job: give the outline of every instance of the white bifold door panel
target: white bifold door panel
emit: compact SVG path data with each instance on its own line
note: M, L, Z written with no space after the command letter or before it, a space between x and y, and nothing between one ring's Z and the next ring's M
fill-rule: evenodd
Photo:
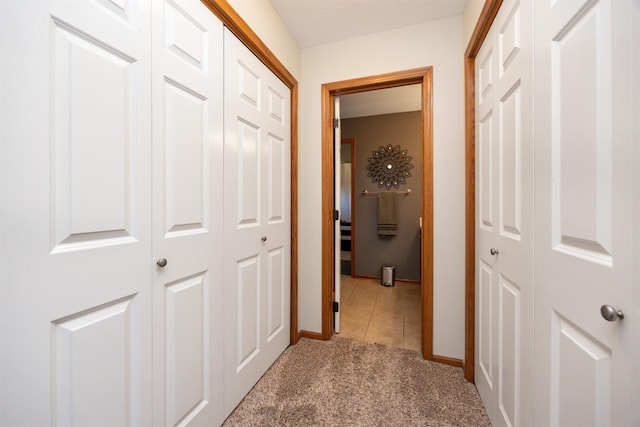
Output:
M113 2L97 1L3 2L0 6L0 48L5 59L0 65L1 175L1 337L1 425L216 425L223 422L222 303L223 35L222 24L197 0Z
M290 343L290 90L269 70L231 33L225 29L224 160L224 265L223 273L224 325L225 415L231 411Z
M154 0L153 7L153 199L153 307L154 333L153 337L154 397L154 426L190 425L216 425L222 423L222 279L222 246L223 112L223 24L198 0Z
M532 1L504 1L475 61L476 111L476 312L475 381L493 426L530 425L532 420L533 342L533 98Z
M127 2L96 1L8 2L0 3L0 90L0 143L1 308L0 425L152 425L151 264L151 54L150 1Z
M559 0L554 2L536 2L536 110L535 249L536 307L535 424L555 426L640 425L637 386L637 360L632 357L634 345L638 345L638 278L633 269L638 262L638 253L633 254L633 236L638 237L639 216L632 199L638 195L638 139L633 137L633 127L638 118L633 112L633 87L638 84L638 75L632 73L633 60L638 61L637 29L638 2L627 0ZM611 322L601 316L601 306L613 307ZM631 36L636 25L636 34L635 49ZM624 316L624 320L615 314L618 309Z

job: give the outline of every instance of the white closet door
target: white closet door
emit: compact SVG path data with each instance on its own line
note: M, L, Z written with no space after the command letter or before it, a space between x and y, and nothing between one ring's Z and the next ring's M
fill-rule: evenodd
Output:
M224 189L224 262L223 279L224 289L225 415L230 412L290 343L290 90L272 73L231 33L225 29L225 100Z
M154 367L154 425L216 425L222 423L222 283L220 275L222 268L222 159L223 25L199 0L158 0L153 2L153 178L154 186L153 231Z
M0 109L2 140L0 155L2 262L0 284L2 352L0 425L151 425L151 234L150 43L150 1L119 2L95 1L1 2L0 7L0 88Z
M505 1L502 6L476 59L476 204L477 208L476 285L476 353L475 381L493 425L498 426L530 425L532 420L533 342L533 130L532 1Z
M557 426L580 425L640 425L640 409L632 381L638 368L632 355L634 342L638 335L638 306L633 304L633 288L638 289L638 277L633 277L634 264L638 264L638 254L633 254L633 233L638 231L638 212L633 211L633 198L638 186L634 169L638 167L637 141L631 132L638 115L633 113L633 88L639 77L632 74L632 61L639 54L632 42L633 25L637 25L637 3L629 0L559 0L536 3L535 29L536 37L536 202L535 211L536 233L535 249L536 305L535 424ZM624 313L624 320L612 313L612 321L606 321L600 313L604 304ZM636 22L632 21L632 7L636 7Z

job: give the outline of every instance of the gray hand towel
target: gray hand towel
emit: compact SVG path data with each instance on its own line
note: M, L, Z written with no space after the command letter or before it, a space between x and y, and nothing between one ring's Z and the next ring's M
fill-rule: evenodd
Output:
M377 195L377 214L378 226L377 224L378 235L383 236L395 236L397 233L397 195L395 191L387 192L380 191Z

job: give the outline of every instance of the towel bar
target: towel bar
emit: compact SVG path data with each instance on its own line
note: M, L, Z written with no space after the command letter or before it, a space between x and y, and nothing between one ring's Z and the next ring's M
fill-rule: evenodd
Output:
M371 195L375 195L378 193L376 192L372 192L367 190L363 190L362 193L362 195L366 196ZM396 193L401 194L405 194L410 195L412 192L411 188L403 191L395 191Z

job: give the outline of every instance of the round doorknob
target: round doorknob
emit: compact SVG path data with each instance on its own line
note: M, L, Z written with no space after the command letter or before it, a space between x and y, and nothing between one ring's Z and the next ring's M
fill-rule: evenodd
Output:
M601 314L604 319L612 322L617 320L618 319L622 320L623 318L624 320L624 314L621 310L617 310L613 307L610 305L602 305L601 308Z
M261 239L262 242L266 242L267 241L267 237L266 236L262 236Z
M500 253L499 252L497 249L493 248L490 249L490 254L494 256Z
M167 260L164 258L162 258L157 261L157 265L162 268L166 266L167 264Z

